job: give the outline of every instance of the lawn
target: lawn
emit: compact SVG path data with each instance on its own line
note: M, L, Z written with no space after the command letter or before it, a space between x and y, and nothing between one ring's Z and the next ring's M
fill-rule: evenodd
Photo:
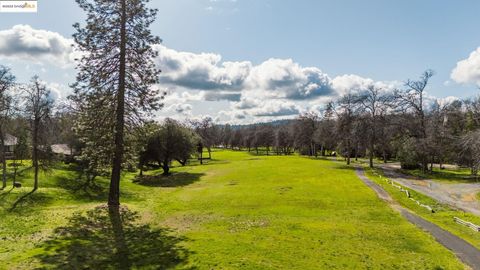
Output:
M160 171L149 171L145 177L138 179L134 173L125 174L122 181L122 197L123 206L118 213L101 206L106 200L107 181L98 181L102 189L84 191L81 186L71 165L60 165L40 179L40 189L12 207L16 201L30 190L30 171L22 172L24 188L0 192L0 269L7 269L163 269L167 268L188 269L465 269L452 253L441 246L430 236L409 223L382 201L356 177L353 169L332 161L294 156L257 156L242 152L216 150L208 164L173 168L173 175L167 178L156 176Z

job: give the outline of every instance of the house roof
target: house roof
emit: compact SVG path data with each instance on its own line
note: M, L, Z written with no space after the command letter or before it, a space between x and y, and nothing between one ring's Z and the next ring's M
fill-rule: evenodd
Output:
M70 147L66 144L53 144L55 145L51 145L52 152L56 154L71 155L72 153L72 151Z
M14 136L10 134L6 133L4 139L4 145L7 146L12 146L17 145L18 141L17 137Z

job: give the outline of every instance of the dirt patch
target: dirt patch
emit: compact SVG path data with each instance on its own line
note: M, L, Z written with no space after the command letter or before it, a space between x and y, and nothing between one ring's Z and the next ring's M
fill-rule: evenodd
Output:
M171 216L162 222L162 225L172 228L180 232L184 232L198 228L202 224L214 220L220 218L212 214L202 215L185 214L183 215Z
M421 180L412 180L413 185L421 186L425 187L429 187L430 185L427 181Z
M249 219L247 220L235 220L230 222L229 231L231 232L235 232L248 231L256 228L260 228L269 226L270 222L268 220L264 219Z
M476 193L472 193L468 194L464 194L462 198L462 201L467 202L476 202L477 200Z

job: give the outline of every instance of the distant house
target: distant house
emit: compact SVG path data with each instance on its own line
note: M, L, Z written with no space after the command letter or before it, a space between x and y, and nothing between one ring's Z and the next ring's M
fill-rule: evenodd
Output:
M4 143L6 158L8 159L12 159L14 156L15 147L18 143L18 141L17 137L7 133L4 138Z
M72 149L66 144L53 144L55 145L51 145L51 149L54 154L68 158L73 157L74 154Z

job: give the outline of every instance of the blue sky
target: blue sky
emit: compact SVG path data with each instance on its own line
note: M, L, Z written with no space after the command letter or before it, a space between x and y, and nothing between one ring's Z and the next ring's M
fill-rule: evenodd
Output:
M188 72L184 72L182 76L167 68L164 83L158 87L168 88L172 98L167 99L166 109L159 115L180 117L210 115L223 120L253 121L268 119L293 117L295 113L319 108L330 97L341 94L348 83L343 75L355 75L356 85L360 79L397 85L408 78L416 78L424 69L431 68L437 72L427 92L440 99L448 96L467 97L478 95L480 82L480 54L467 59L480 45L480 1L470 0L459 1L409 0L324 1L290 0L283 1L263 0L152 0L151 6L159 9L158 18L151 30L164 40L162 52L169 53L168 60L183 61ZM35 14L12 14L0 13L1 30L5 31L19 24L30 26L33 30L48 30L69 39L73 32L72 23L83 21L83 14L73 0L38 0L39 12ZM3 57L0 45L0 60L12 67L21 81L25 81L36 72L63 96L68 94L68 84L73 81L75 72L72 66L59 65L54 62L32 60L28 57L11 55ZM458 62L465 60L453 80L451 75ZM218 82L212 89L201 88L207 82ZM235 63L234 68L223 68L224 61ZM199 57L202 53L211 53L213 58ZM191 81L192 75L209 77ZM240 78L242 83L237 86L232 82ZM342 82L331 89L325 86ZM288 77L288 84L278 80ZM229 83L218 83L227 77ZM226 98L218 98L226 94L231 94ZM236 65L247 61L247 65ZM279 113L265 113L271 110Z

